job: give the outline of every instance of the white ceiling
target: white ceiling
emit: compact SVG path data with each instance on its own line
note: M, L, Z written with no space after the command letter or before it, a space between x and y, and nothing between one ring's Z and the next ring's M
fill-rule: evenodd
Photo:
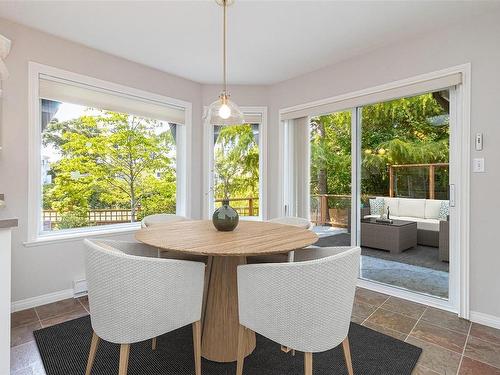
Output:
M500 10L500 2L460 1L385 1L381 2L329 1L251 1L238 0L229 9L229 64L228 75L230 84L269 84L295 77L396 41L446 26L483 13ZM0 16L109 53L202 83L216 83L221 81L221 31L222 9L211 0L203 1L127 1L0 1Z

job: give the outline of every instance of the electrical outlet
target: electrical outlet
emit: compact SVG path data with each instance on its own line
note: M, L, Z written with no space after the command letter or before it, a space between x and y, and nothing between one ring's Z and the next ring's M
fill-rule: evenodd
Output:
M473 172L477 173L481 173L485 171L484 158L474 158L473 161Z
M87 294L87 281L84 279L80 279L82 280L77 280L73 281L73 289L74 297L76 298L84 295Z

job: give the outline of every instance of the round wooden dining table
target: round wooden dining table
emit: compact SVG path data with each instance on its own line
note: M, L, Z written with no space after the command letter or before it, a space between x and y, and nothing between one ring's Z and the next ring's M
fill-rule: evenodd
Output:
M232 362L237 360L239 318L238 316L237 266L247 264L247 256L258 256L285 253L303 248L316 242L318 238L314 232L295 226L256 221L241 221L233 232L221 232L216 230L210 220L189 220L156 225L149 228L139 230L135 236L137 240L165 251L182 253L188 255L198 255L207 256L204 300L202 314L202 357L217 362ZM252 353L256 344L255 334L246 329L245 357Z

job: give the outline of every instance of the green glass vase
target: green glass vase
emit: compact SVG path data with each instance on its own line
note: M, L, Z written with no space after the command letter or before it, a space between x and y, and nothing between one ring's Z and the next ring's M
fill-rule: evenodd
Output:
M216 209L213 214L212 220L214 225L217 230L222 231L233 231L237 226L239 222L239 216L236 210L233 209L229 204L229 200L223 200L222 206Z

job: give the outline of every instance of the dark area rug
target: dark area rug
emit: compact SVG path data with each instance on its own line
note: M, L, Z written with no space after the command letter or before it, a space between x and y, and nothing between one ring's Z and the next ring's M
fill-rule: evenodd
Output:
M410 375L421 353L421 349L351 322L349 335L354 371L355 375ZM77 375L84 374L92 335L90 317L87 316L33 332L35 337L47 375ZM151 375L167 374L180 375L194 374L192 331L190 325L159 337L157 351L151 351L151 340L131 345L128 375L144 374ZM282 352L279 345L257 334L257 345L255 351L245 359L244 374L250 375L303 375L303 353L298 353L294 356ZM314 375L347 374L342 353L341 346L332 350L313 354ZM97 352L92 375L117 375L119 359L119 345L101 341ZM203 375L234 375L236 368L235 363L224 364L213 362L203 359L202 370Z
M426 246L417 245L417 247L409 249L399 254L392 254L388 251L362 247L362 255L403 263L416 266L428 268L439 271L449 272L449 263L438 260L438 248ZM341 246L350 246L350 233L342 233L334 235L321 237L314 245L322 247Z

